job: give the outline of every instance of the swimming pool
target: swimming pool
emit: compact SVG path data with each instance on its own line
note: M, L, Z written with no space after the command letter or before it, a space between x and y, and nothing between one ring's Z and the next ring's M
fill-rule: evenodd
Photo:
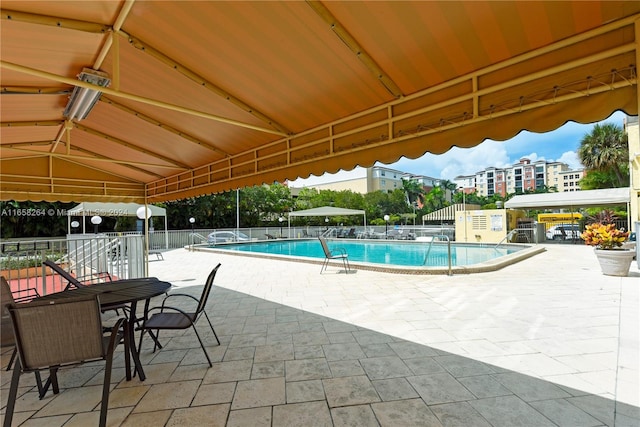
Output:
M399 268L422 269L432 267L448 268L448 248L446 242L439 242L432 245L428 242L353 240L334 239L326 241L330 249L342 248L348 253L350 262L355 264L382 267L394 269ZM305 240L284 240L228 244L215 246L215 250L231 251L246 254L260 254L311 259L321 261L325 258L320 243L317 239ZM451 243L451 266L465 269L482 264L491 263L497 260L522 251L527 252L528 246L520 245L487 245Z

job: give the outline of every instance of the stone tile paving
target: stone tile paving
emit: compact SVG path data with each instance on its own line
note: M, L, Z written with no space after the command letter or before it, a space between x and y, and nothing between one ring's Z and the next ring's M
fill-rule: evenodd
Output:
M640 426L637 323L639 273L634 269L630 278L611 278L599 275L593 263L582 258L593 255L582 247L550 248L548 252L497 272L455 277L402 275L360 271L346 276L333 267L320 276L316 265L283 262L178 250L165 253L165 260L151 263L151 274L173 282L181 291L199 296L200 286L214 262L223 262L207 310L222 344L218 347L205 321L198 324L213 363L210 369L193 331L162 332L163 349L153 353L150 341L144 341L141 356L148 377L145 382L124 380L122 348L116 356L108 425L285 426ZM102 365L88 364L60 371L61 394L38 400L31 375L23 375L13 425L84 426L98 423ZM3 414L10 375L3 371L0 378ZM2 367L8 363L9 351L2 350Z

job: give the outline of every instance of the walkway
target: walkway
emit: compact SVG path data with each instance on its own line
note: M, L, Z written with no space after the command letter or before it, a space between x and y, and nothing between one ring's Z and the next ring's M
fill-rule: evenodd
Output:
M193 334L163 335L166 348L153 354L147 344L142 355L148 380L124 382L120 355L111 396L109 425L140 426L182 425L233 426L508 426L640 426L639 357L639 302L640 272L635 261L629 278L603 277L591 248L573 245L549 245L546 252L496 272L453 276L400 275L366 271L345 274L336 266L320 276L318 265L178 250L164 252L164 261L151 261L150 274L174 283L180 292L198 293L209 271L218 262L222 263L208 309L223 345L208 347L215 366L209 368ZM33 376L22 376L23 395L17 406L16 421L27 420L24 425L70 426L94 424L98 416L100 366L87 366L66 371L60 377L62 394L39 401L33 391ZM4 400L10 377L3 370L1 380ZM8 359L6 351L1 359L4 367Z

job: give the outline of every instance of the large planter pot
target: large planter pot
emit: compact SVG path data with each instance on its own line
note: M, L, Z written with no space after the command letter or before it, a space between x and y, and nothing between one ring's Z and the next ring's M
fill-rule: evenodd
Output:
M623 277L628 275L631 263L635 254L634 251L622 249L603 250L599 249L595 249L595 253L601 266L602 273L606 275Z

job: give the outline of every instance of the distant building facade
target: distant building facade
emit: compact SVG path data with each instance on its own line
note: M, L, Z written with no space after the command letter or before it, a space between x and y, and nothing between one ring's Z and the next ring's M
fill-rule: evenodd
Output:
M308 187L320 190L329 190L338 191L349 190L363 194L378 191L390 192L394 190L403 188L403 181L408 179L419 182L427 193L434 187L440 184L441 179L420 175L412 174L382 166L374 166L369 168L365 168L363 173L358 177L319 184L308 185Z
M527 158L523 158L508 168L489 167L472 175L457 176L453 181L467 193L475 192L481 196L489 197L497 194L504 197L508 194L525 192L545 187L559 191L576 191L580 189L578 182L584 175L584 170L572 171L566 163L541 160L533 162Z

